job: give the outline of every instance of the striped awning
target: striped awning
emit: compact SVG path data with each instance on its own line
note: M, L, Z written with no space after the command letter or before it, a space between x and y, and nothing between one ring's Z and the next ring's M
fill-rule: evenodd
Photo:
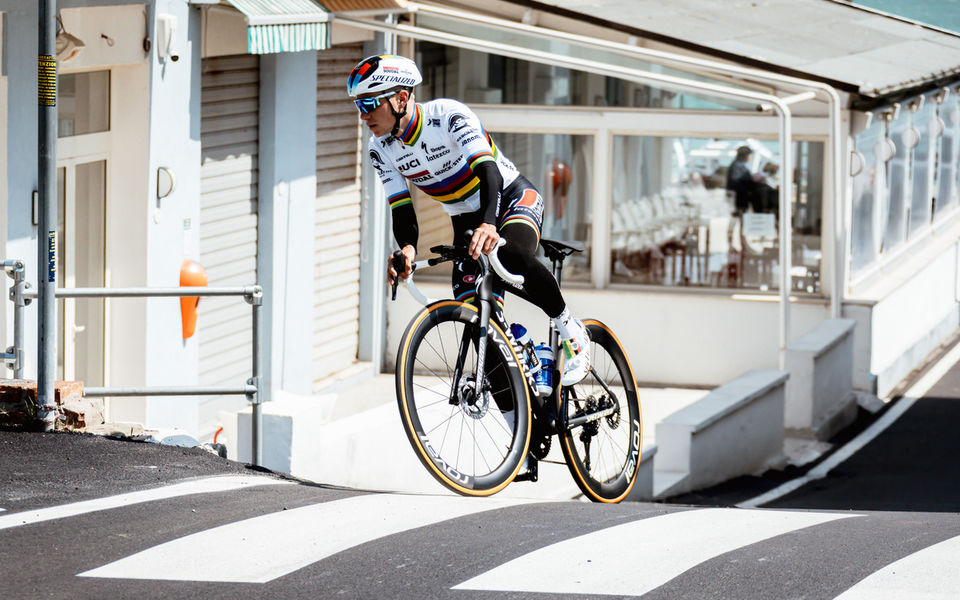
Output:
M330 46L328 12L314 0L224 0L246 16L247 25L248 54L263 54L317 50L323 50Z
M319 0L324 7L333 12L344 12L367 11L377 12L381 11L386 12L405 9L407 4L407 0Z

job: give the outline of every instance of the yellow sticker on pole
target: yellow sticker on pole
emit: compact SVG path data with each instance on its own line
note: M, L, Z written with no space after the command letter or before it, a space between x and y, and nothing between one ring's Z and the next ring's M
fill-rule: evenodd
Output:
M38 57L38 100L40 106L56 106L57 94L56 59L52 56L42 55Z
M56 237L57 235L56 231L48 231L48 282L55 283L56 279L56 270L57 242Z

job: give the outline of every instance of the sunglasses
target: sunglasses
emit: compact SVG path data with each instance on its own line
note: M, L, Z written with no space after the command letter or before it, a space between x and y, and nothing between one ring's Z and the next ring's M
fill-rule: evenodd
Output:
M371 97L359 98L355 98L355 103L360 112L364 114L369 114L376 110L381 104L381 100L391 97L399 92L396 91L386 92L386 93Z

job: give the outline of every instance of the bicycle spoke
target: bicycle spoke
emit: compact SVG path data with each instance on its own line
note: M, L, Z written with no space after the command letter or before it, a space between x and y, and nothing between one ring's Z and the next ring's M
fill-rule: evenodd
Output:
M443 437L441 441L440 449L441 453L443 448L444 447L448 431L449 431L449 425L452 420L458 409L456 406L451 406L451 412L449 417L445 421L447 426L445 428Z
M416 363L422 366L422 369L427 371L431 375L435 377L436 379L442 383L446 383L445 379L441 374L437 374L431 367L421 360L422 359L417 358Z
M484 431L490 439L494 446L502 445L496 441L490 433L485 424L481 420L481 426ZM506 451L509 451L510 445L506 444L504 447Z
M441 426L450 421L455 417L459 410L456 406L451 406L451 414L445 419L429 430L424 433L429 437L429 433L430 434Z
M448 396L439 392L433 387L415 382L413 384L415 388L419 388L429 392L437 395L443 398L440 402L447 400ZM432 403L425 406L431 406L436 403Z

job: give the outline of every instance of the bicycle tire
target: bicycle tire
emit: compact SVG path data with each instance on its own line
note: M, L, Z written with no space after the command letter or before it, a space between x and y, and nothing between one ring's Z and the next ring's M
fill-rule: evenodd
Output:
M400 342L396 375L397 398L402 422L409 441L419 459L433 477L448 489L465 496L489 496L501 490L515 478L527 453L530 439L531 410L528 389L515 352L506 335L496 323L490 321L486 356L488 391L479 397L471 394L470 387L477 356L475 341L478 336L479 313L474 305L448 300L434 303L423 309L409 324ZM467 359L455 403L450 401L457 357L464 346ZM468 343L463 342L465 333L472 340Z
M561 448L571 475L585 496L594 502L615 503L626 498L635 483L642 452L642 417L635 379L632 368L620 342L610 328L597 320L585 320L584 324L589 332L592 370L582 382L560 389L557 410L563 430L560 434ZM596 408L587 405L605 402L604 398L609 399L616 407L616 413L572 429L566 429L570 419ZM600 383L598 377L603 380L612 391L612 396Z

